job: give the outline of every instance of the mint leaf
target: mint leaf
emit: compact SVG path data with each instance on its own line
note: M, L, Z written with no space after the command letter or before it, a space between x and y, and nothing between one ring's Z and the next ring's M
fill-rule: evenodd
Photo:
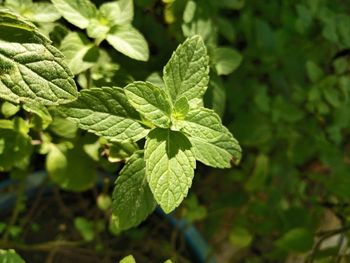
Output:
M48 23L53 22L61 18L61 14L58 11L51 3L39 2L37 3L33 3L29 8L30 11L26 11L23 15L27 17L30 20L34 22L41 23Z
M135 258L131 255L127 256L120 260L119 263L136 263L136 262Z
M51 0L54 5L64 18L74 25L82 29L87 28L89 24L89 20L97 16L97 10L95 6L91 1L87 0Z
M92 187L96 182L96 176L95 165L92 161L90 157L85 153L81 144L71 145L67 143L62 143L58 145L52 144L50 151L47 156L46 163L46 168L51 179L62 188L66 190L75 191L83 191L88 189Z
M139 31L130 25L123 26L117 26L113 27L107 35L106 39L116 50L133 59L143 61L147 61L149 58L149 51L147 42Z
M42 126L43 128L47 128L50 123L52 122L52 118L49 112L45 106L36 103L33 103L29 104L25 104L24 103L23 108L25 111L33 113L40 117L40 118L42 121Z
M227 129L223 126L219 117L214 111L203 108L191 110L186 116L185 120L177 122L176 125L180 130L186 133L193 147L193 151L196 159L209 166L221 168L227 168L231 167L231 159L236 163L240 161L241 155L241 149L237 141Z
M0 250L0 262L5 263L25 263L25 261L12 249L8 249L10 250Z
M86 241L91 241L95 238L94 223L86 218L82 217L78 217L74 219L74 224L75 228L79 231L79 233L83 238Z
M95 18L91 19L89 24L87 28L87 35L92 38L98 39L97 42L101 41L105 39L110 29L110 26L100 19L96 19Z
M76 75L92 67L98 61L99 51L97 47L91 43L89 41L83 34L75 32L71 32L62 40L60 48L61 51L65 56L68 62L68 65L72 72Z
M191 105L196 104L201 100L207 88L209 78L208 74L209 70L209 60L207 54L206 48L201 37L199 36L196 36L189 38L181 45L175 51L167 64L164 68L163 78L166 85L166 89L174 102L182 96L185 96Z
M115 215L114 221L117 225L117 230L125 230L138 225L155 209L156 204L154 198L146 180L145 165L146 165L143 156L143 152L137 151L130 158L120 173L115 183L115 186L113 194L113 201L112 206L114 217Z
M167 214L175 209L182 201L186 196L191 185L194 174L194 169L196 165L194 156L191 151L191 144L187 138L181 132L157 128L150 132L147 138L145 148L146 173L148 182L151 190L157 202Z
M173 114L172 112L172 117L176 119L184 119L187 114L189 110L189 105L187 100L186 97L182 97L176 101L174 105Z
M27 124L24 120L19 118L15 118L14 120L0 120L0 171L8 171L14 167L23 168L27 166L32 152L32 148L31 139L28 135L29 128Z
M109 21L111 25L119 25L130 24L132 21L134 15L133 2L132 0L120 0L118 1L117 1L105 3L101 5L99 10L100 10L101 15Z
M0 11L0 31L7 33L0 36L0 97L7 100L17 103L22 102L35 102L50 105L56 105L62 103L66 103L75 99L77 95L77 90L71 73L63 60L63 56L55 47L51 46L49 40L36 31L36 28L9 13Z
M123 90L123 89L115 87L111 88L106 87L102 88L92 88L87 90L83 90L77 100L68 104L60 106L59 111L62 113L68 118L77 122L79 127L106 138L115 141L124 142L122 141L132 140L136 141L146 136L148 132L138 121L140 120L139 115L128 102Z
M130 142L122 143L114 142L114 143L110 145L108 153L108 160L111 162L119 162L129 160L129 159L132 155L135 152L140 149L139 148L138 145L134 142Z
M32 0L5 0L4 3L6 7L13 8L15 10L19 10L24 9L32 4Z
M233 136L227 133L217 139L212 141L207 141L197 137L190 137L189 139L193 147L193 152L197 160L207 165L212 167L223 168L231 168L231 161L236 164L238 164L241 158L241 150L237 141Z
M3 114L5 118L8 118L14 115L20 110L20 106L19 105L15 105L9 102L5 101L1 106L1 113Z
M216 71L218 75L227 75L231 73L238 68L242 61L242 56L239 52L234 49L225 47L218 47L220 48L215 48L213 54L213 63L215 67Z
M164 128L168 128L170 125L171 106L168 98L166 93L161 89L148 82L137 81L130 84L124 88L125 93L131 105L142 115L147 119L157 126Z

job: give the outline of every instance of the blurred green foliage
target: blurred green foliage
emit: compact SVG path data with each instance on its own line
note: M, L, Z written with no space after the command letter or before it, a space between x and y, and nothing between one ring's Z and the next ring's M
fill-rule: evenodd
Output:
M91 56L84 64L84 69L75 67L76 79L80 88L99 87L107 85L124 86L134 80L146 80L159 81L160 72L173 51L186 37L198 34L205 40L210 58L210 84L205 100L206 106L212 108L220 115L241 144L244 154L239 168L225 171L199 169L198 173L203 172L195 182L194 187L196 196L191 195L180 209L180 214L189 220L196 222L216 248L220 249L222 241L229 243L232 249L238 252L227 262L283 262L295 254L301 256L300 262L345 262L349 224L350 178L349 140L350 116L349 108L350 72L350 5L347 1L335 0L196 0L135 0L133 26L143 34L150 49L150 58L147 63L134 61L118 53L103 41L99 47L99 56ZM46 154L54 144L61 157L84 155L84 162L73 165L93 164L91 169L115 170L120 166L107 162L107 158L120 161L129 157L128 146L123 152L115 145L94 137L87 140L78 139L82 133L73 124L57 117L51 112L53 119L45 132L38 132L37 127L45 127L43 119L38 112L19 108L4 101L1 107L0 132L17 144L11 153L19 157L17 162L5 162L11 167L2 167L3 170L20 169L27 166L32 152ZM88 42L82 32L61 21L43 24L39 21L32 20L53 40L53 44L64 51L70 38L81 38L81 46ZM322 249L321 243L327 236L343 235L327 248ZM32 137L40 139L41 145L29 145L27 135L30 127ZM89 150L95 158L86 152L86 144L98 146ZM0 136L0 158L5 149ZM337 220L330 220L327 214L332 214ZM95 177L90 175L86 187ZM95 1L98 6L105 1ZM59 174L52 176L59 181ZM332 228L323 228L330 224Z

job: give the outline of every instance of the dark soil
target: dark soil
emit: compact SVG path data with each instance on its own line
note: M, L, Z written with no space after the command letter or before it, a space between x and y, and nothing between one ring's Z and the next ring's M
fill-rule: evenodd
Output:
M187 248L183 237L179 231L173 228L159 215L155 213L137 228L126 231L118 235L112 235L108 229L109 214L98 209L95 202L97 194L97 189L81 193L70 193L54 188L52 193L46 194L43 188L37 190L34 197L27 201L27 207L21 215L19 222L23 231L19 240L12 240L17 247L12 247L29 263L115 263L125 256L132 254L138 263L149 262L163 262L170 258L175 262L195 262ZM93 241L85 242L74 224L75 217L83 217L95 222L95 237ZM68 244L51 243L56 242L71 242ZM2 216L1 221L7 221L6 217ZM99 228L97 222L101 222Z

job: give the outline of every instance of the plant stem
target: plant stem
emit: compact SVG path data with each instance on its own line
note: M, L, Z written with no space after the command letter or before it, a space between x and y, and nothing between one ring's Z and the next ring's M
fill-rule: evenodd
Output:
M74 241L76 242L70 241L58 240L56 241L52 241L41 243L29 245L30 244L23 244L12 242L0 241L0 248L5 248L3 249L10 248L29 251L31 250L46 251L50 251L55 248L60 247L76 247L86 243L86 241Z

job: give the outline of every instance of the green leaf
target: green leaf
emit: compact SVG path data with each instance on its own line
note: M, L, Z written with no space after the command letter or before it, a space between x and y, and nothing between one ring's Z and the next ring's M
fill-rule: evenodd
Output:
M65 119L67 118L63 118L56 116L55 116L52 123L51 123L49 127L50 131L59 136L64 138L71 139L76 137L77 132L78 128L76 123L71 120Z
M0 250L0 262L5 263L25 263L25 261L12 249L8 249L10 250Z
M150 132L147 138L145 148L146 173L148 182L151 190L157 202L167 214L175 209L182 201L186 196L191 185L194 174L194 169L196 165L195 159L191 150L191 144L187 138L180 132L156 128Z
M1 106L1 113L6 117L4 118L8 118L12 116L17 113L20 109L20 106L12 104L13 103L7 102L5 101Z
M136 263L136 262L135 258L131 255L130 255L126 257L124 257L121 261L120 259L119 263Z
M110 26L100 19L94 19L91 19L89 24L87 28L87 34L89 37L97 39L96 42L99 42L105 39L110 29Z
M241 149L237 141L227 129L223 126L219 117L214 111L203 108L199 108L190 111L186 116L185 120L175 123L176 127L188 135L191 143L193 147L193 151L196 159L209 166L221 168L227 168L231 167L231 161L238 163L241 158Z
M190 23L193 19L195 15L197 6L195 1L188 1L185 8L183 15L183 21L186 23Z
M116 26L111 29L106 38L109 44L113 46L116 50L133 59L143 61L147 61L149 58L149 52L148 45L145 39L141 33L136 29L130 25L124 26Z
M166 90L175 103L180 97L185 96L191 105L196 104L201 100L207 88L209 77L208 75L209 71L209 63L206 48L201 37L199 36L196 36L189 38L181 45L175 51L167 64L164 68L163 78L166 85Z
M109 21L111 25L121 25L130 24L132 21L134 15L133 2L132 0L120 0L118 1L108 2L101 5L100 8L101 15Z
M317 82L318 81L324 76L324 72L322 70L315 62L308 60L306 63L307 74L309 79L313 82Z
M114 187L112 210L115 217L115 222L119 230L125 230L138 225L155 209L156 204L147 182L145 170L145 163L142 151L138 151L130 158L120 173L115 183L115 189Z
M114 142L109 148L108 160L111 162L117 162L124 161L129 159L133 153L139 149L137 144L133 142L129 142L123 143Z
M52 122L52 118L49 112L45 106L36 103L33 103L29 104L25 104L23 105L23 109L28 112L33 113L40 117L40 118L42 121L42 126L43 128L47 128L50 123Z
M94 66L98 59L99 53L98 48L91 43L89 41L83 34L75 32L71 32L62 40L60 48L61 51L65 56L68 62L68 65L72 72L76 75Z
M97 17L97 10L94 4L89 0L51 0L54 5L64 18L74 25L82 29L87 28L89 23L90 19Z
M149 131L139 123L140 119L139 115L128 102L123 90L123 89L115 87L111 88L106 87L102 88L92 88L87 90L83 90L77 100L71 103L60 106L59 111L65 115L68 118L77 122L79 127L111 140L120 142L132 140L136 141L146 136Z
M19 20L10 13L0 11L0 32L7 32L0 35L0 97L15 103L24 102L35 102L50 105L56 105L62 103L66 103L75 99L77 95L77 90L71 73L63 60L63 55L55 48L49 44L49 40L36 31L34 27L24 21Z
M0 120L0 171L8 171L14 167L23 168L28 165L30 156L32 152L32 148L31 139L27 134L29 130L26 122L23 119L17 118L13 120Z
M187 114L189 110L189 104L187 99L185 98L187 97L181 97L175 102L173 111L172 116L174 118L178 120L184 119Z
M214 50L213 55L213 63L215 67L216 71L218 75L227 75L231 73L238 68L242 61L242 57L240 53L235 50L231 48L223 47L219 47Z
M229 238L230 243L236 247L242 248L250 245L253 239L253 237L251 233L245 228L237 226L238 227L235 227L230 231Z
M146 81L151 83L156 86L161 88L164 89L164 82L159 72L154 72L150 74L146 79Z
M171 122L170 117L172 111L170 102L166 93L161 89L148 82L137 81L130 84L124 88L125 93L131 105L142 115L147 119L157 126L164 128L168 128Z
M51 145L51 149L47 156L46 163L46 168L51 179L63 189L73 191L83 191L88 189L92 187L96 182L96 176L95 165L90 157L84 152L83 147L80 143L72 146L66 143L62 143L58 145Z
M40 2L38 3L34 3L30 6L30 10L28 13L28 11L23 14L25 16L30 20L34 22L41 23L48 23L53 22L61 18L61 14L58 11L51 3Z
M91 241L93 240L95 236L94 227L93 223L87 219L83 217L77 217L76 219L75 217L74 224L75 228L79 231L80 235L82 236L85 241Z
M18 13L27 18L31 21L39 23L46 23L53 22L59 19L61 16L59 12L56 9L51 3L45 3L41 2L37 3L33 3L32 0L6 0L5 2L5 6L13 10Z
M250 177L246 182L245 185L245 189L248 191L252 191L259 190L263 189L265 183L268 176L269 168L269 159L266 155L262 154L261 154L259 155L258 155L255 161L255 166L251 176Z
M11 8L18 11L26 8L31 5L32 5L32 0L5 0L4 3L6 7Z
M206 93L206 98L209 98L209 102L211 106L210 108L211 108L221 117L222 117L225 111L226 103L226 87L225 87L223 82L219 77L215 76L210 79L209 86L209 92Z
M277 246L284 250L295 252L306 252L311 249L312 249L314 241L314 235L311 230L310 230L306 228L294 228L283 235L280 239L276 241Z

